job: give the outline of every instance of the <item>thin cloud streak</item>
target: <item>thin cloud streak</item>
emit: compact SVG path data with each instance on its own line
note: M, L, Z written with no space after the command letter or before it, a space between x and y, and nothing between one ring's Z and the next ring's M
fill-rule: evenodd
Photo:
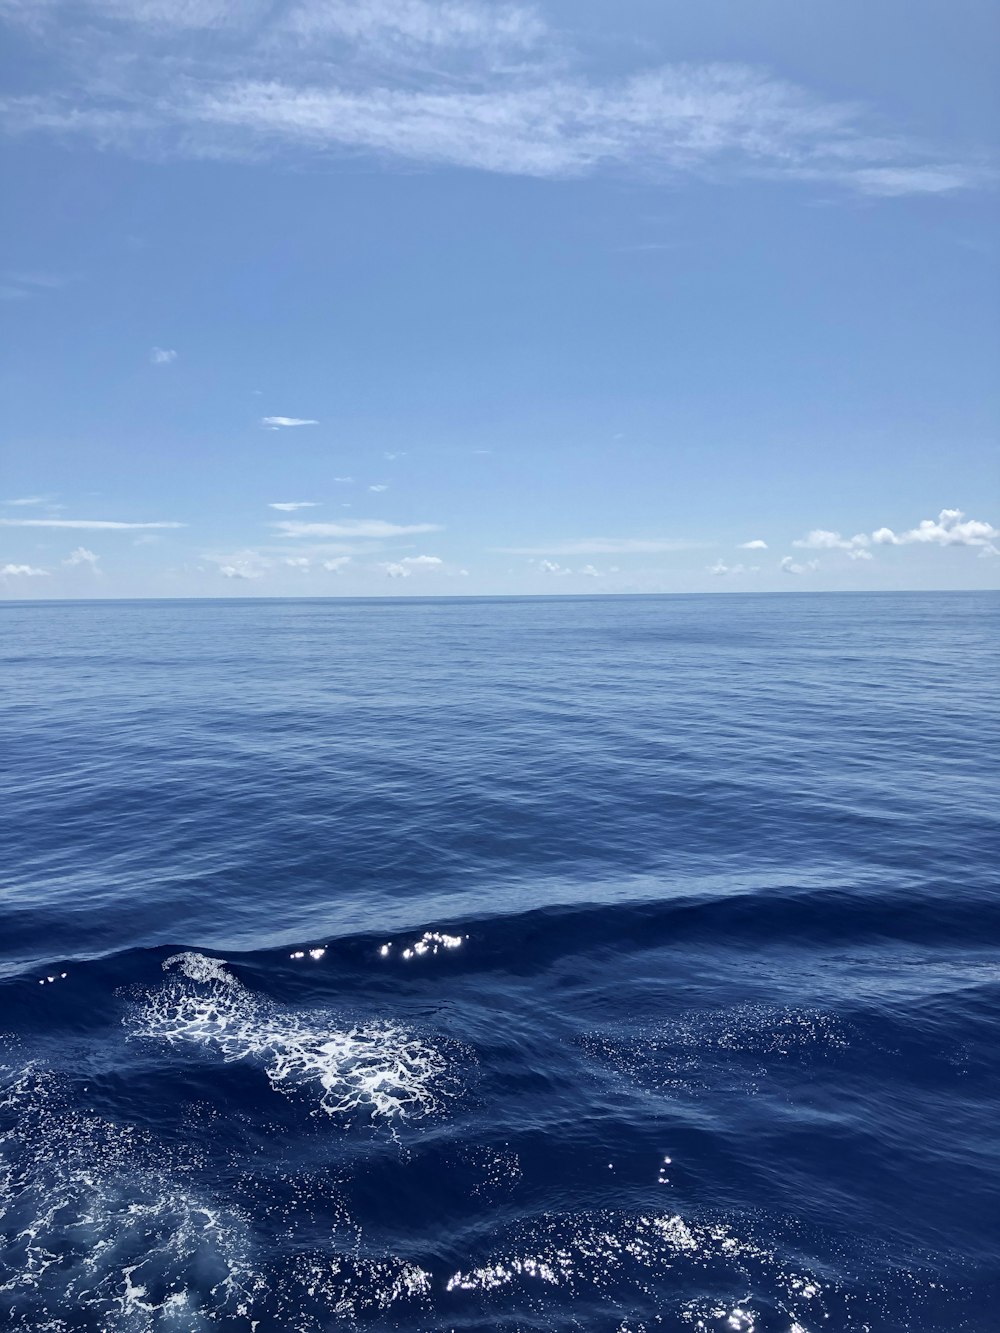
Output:
M397 524L375 519L359 519L330 523L309 522L290 520L278 522L271 525L285 536L297 538L306 537L384 538L407 535L422 534L441 531L441 524Z
M672 538L652 539L617 538L587 538L578 540L556 541L547 544L528 547L501 547L493 549L503 554L527 556L564 556L602 554L656 553L700 549L713 544Z
M104 520L78 519L22 519L0 518L0 526L11 527L69 529L88 530L131 530L154 529L178 529L186 527L186 523L173 521L139 522L128 522Z

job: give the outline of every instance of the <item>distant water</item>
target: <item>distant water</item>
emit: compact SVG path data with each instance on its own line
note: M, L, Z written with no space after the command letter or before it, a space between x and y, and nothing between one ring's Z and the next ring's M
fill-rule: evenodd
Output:
M0 981L0 1328L76 1333L222 1329L283 1333L344 1329L593 1331L597 1333L995 1333L1000 1327L1000 894L997 880L998 596L921 594L607 599L9 604L0 607L3 715Z

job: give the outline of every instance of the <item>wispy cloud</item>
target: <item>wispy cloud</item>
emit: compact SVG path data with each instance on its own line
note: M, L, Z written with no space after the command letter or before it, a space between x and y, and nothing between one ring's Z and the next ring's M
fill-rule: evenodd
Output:
M22 519L0 518L0 526L15 527L90 530L130 530L153 529L177 529L185 527L185 523L173 521L139 522L131 522L85 519Z
M149 359L152 364L161 366L170 364L176 361L178 353L173 349L154 347L151 350Z
M65 286L71 279L56 274L6 271L0 274L0 300L24 300ZM2 16L2 7L0 7L0 16Z
M3 501L4 505L17 506L29 506L46 505L51 502L51 497L47 496L31 496Z
M707 567L708 572L715 576L741 575L758 571L759 566L748 566L742 563L727 565L722 559Z
M270 502L269 507L275 510L285 512L294 512L303 509L313 507L318 507L318 502L309 502L301 501L299 502Z
M843 537L839 532L821 529L814 529L808 533L805 538L795 540L792 544L798 548L822 550L840 549L845 551L852 552L868 547L872 541L867 534L859 533L849 538Z
M255 580L261 578L264 572L260 567L241 562L233 564L226 564L219 566L219 572L223 577L233 580Z
M740 549L749 550L764 550L768 549L768 545L765 540L757 538L740 544Z
M64 58L64 83L56 92L8 97L4 110L9 131L86 135L102 144L136 151L184 153L197 158L325 153L543 177L574 177L606 171L722 179L741 175L833 185L867 195L938 194L978 184L986 175L979 163L936 152L881 124L878 115L854 103L830 100L759 69L732 63L673 63L602 77L586 71L568 39L550 31L534 6L463 0L286 0L282 3L177 0L6 0L3 10Z
M814 559L804 562L797 562L790 556L784 556L779 563L779 567L785 574L801 576L819 569L819 561Z
M331 523L308 522L291 520L277 522L271 525L285 536L299 538L317 537L374 538L387 538L441 531L440 524L396 524L376 519L357 519Z
M351 556L346 555L330 559L322 562L323 569L329 572L340 573L352 560Z
M369 491L376 493L383 493L389 490L389 486L386 484L375 484L368 487Z
M9 563L0 567L0 578L23 577L49 577L49 571L24 564L17 564Z
M316 419L306 419L283 416L263 416L260 424L267 429L277 430L286 428L306 426L320 424Z
M93 570L97 569L100 557L95 553L80 545L62 562L66 567L88 566Z
M598 537L573 540L557 541L526 547L506 547L496 548L500 553L527 556L566 556L604 554L630 554L659 553L703 548L706 543L670 538L656 538L652 539Z

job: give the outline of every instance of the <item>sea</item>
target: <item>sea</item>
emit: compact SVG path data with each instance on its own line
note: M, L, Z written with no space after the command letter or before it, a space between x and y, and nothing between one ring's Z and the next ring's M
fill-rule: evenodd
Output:
M788 594L751 596L17 602L0 605L0 687L3 693L0 954L0 1329L77 1333L319 1333L324 1330L742 1333L995 1333L1000 1327L1000 893L998 889L999 595L983 593Z

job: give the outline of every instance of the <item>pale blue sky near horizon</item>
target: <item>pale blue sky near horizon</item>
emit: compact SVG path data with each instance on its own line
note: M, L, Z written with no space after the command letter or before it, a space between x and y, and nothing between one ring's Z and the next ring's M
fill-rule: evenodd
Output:
M386 595L996 588L1000 579L998 220L995 163L999 7L973 0L958 4L706 0L696 7L637 0L497 5L473 0L0 0L4 28L0 316L3 323L0 597Z

